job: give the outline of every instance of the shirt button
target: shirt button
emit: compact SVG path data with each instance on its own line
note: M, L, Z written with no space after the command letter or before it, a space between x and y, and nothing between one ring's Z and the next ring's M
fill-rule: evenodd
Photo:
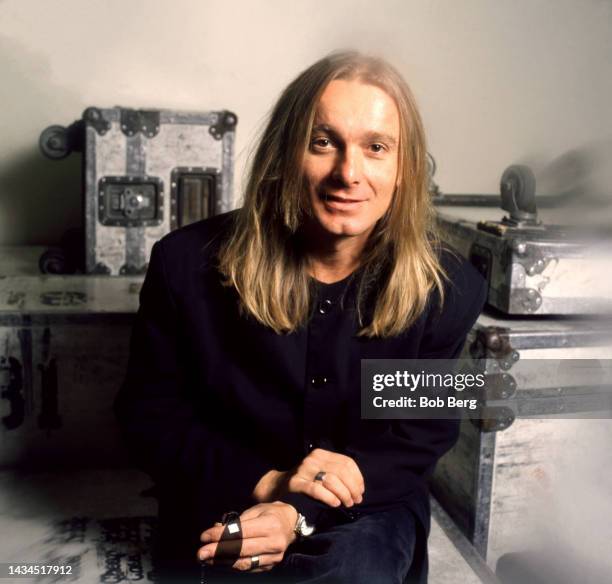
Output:
M331 309L333 304L331 300L327 299L325 299L319 303L319 313L322 314L327 314Z
M328 381L328 379L324 376L316 376L311 379L311 385L316 388L320 388L324 386Z
M315 445L313 443L309 443L308 446L308 452L312 452L315 448Z

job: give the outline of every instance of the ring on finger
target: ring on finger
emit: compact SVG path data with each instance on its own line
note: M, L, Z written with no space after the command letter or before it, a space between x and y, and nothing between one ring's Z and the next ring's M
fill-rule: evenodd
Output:
M250 569L252 570L258 567L259 567L260 559L259 555L256 555L251 557L251 562Z
M323 481L326 474L326 472L324 471L319 471L315 476L313 480L316 481Z

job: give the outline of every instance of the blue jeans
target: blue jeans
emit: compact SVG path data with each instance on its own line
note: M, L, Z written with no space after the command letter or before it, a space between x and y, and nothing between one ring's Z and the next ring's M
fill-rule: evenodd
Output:
M239 572L229 569L205 568L203 581L207 584L240 582L246 584L402 584L410 568L415 547L416 529L416 520L410 509L402 508L365 515L353 522L341 524L323 531L317 532L300 542L296 542L289 547L282 562L269 572L257 573Z

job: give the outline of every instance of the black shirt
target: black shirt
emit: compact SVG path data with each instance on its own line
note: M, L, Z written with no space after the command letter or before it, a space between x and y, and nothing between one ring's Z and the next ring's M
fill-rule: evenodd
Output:
M318 526L401 504L411 507L426 533L430 522L426 480L439 457L454 444L459 432L457 421L362 420L360 412L360 360L368 358L453 358L458 356L468 332L483 307L485 296L484 281L472 266L447 251L440 258L450 277L443 310L438 312L438 294L432 291L427 308L412 327L397 337L369 339L355 336L359 328L354 309L357 273L335 284L314 283L315 301L308 325L293 333L280 335L239 312L237 291L222 285L214 257L236 212L204 220L173 232L154 245L140 297L140 306L134 326L128 370L115 407L134 461L157 482L160 501L160 523L164 552L195 558L199 535L229 510L242 511L255 503L250 496L256 483L270 469L287 470L300 462L315 446L352 456L365 478L364 502L348 510L334 510L304 495L290 494L283 498Z

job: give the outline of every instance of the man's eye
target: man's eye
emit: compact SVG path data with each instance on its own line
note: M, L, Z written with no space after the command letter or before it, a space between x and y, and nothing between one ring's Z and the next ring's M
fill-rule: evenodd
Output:
M331 141L330 139L321 137L322 138L316 138L312 140L312 146L319 148L327 148L331 146Z
M370 148L372 152L377 153L383 152L385 149L384 145L379 143L373 143L375 144L371 144Z

